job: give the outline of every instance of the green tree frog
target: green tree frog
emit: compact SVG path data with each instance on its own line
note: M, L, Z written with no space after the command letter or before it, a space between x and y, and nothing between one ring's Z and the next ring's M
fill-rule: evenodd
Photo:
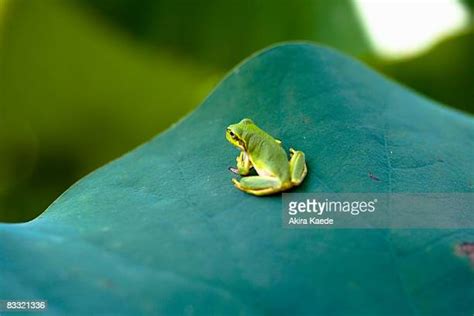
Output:
M284 191L300 184L304 179L307 173L307 167L305 161L305 156L303 152L290 149L290 161L280 142L258 127L252 120L245 118L238 123L228 126L226 132L226 139L241 151L237 158L237 168L228 168L233 172L242 176L240 181L234 178L232 180L235 186L242 191L258 196L271 194ZM253 167L258 175L250 176L248 175Z

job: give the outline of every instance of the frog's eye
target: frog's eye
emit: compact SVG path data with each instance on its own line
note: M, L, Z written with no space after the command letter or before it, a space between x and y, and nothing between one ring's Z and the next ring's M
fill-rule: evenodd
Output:
M227 130L227 131L230 137L235 140L238 140L238 136L230 129Z

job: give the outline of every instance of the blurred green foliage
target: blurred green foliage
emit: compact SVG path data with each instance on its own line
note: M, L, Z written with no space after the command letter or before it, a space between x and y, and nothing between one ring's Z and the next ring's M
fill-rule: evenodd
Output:
M462 3L470 10L471 14L471 17L474 10L474 0L463 0Z
M464 111L474 113L474 91L473 87L474 79L474 34L473 30L469 30L464 33L444 40L436 45L429 51L418 56L405 60L394 62L386 62L374 59L368 59L367 63L400 82L438 101L455 107Z
M250 1L220 0L195 1L179 0L80 0L60 1L0 0L0 221L25 221L41 213L55 198L75 181L87 173L133 148L169 126L200 103L219 79L234 65L252 53L275 42L287 40L310 40L326 44L358 57L392 77L436 99L464 110L474 112L472 99L472 32L446 41L424 55L411 60L388 63L375 57L361 27L351 1L267 0Z
M227 69L256 51L276 42L299 39L321 42L352 54L368 53L370 49L357 18L351 0L328 1L306 0L212 0L200 1L176 0L78 0L82 3L86 3L130 33L136 38L158 47L165 47L189 56L198 62L221 66Z
M42 212L52 200L80 177L143 142L168 126L186 113L202 100L220 75L215 77L213 68L204 68L162 51L148 51L126 36L109 27L93 16L68 4L50 1L20 1L9 2L0 47L0 210L0 219L10 221L29 219Z

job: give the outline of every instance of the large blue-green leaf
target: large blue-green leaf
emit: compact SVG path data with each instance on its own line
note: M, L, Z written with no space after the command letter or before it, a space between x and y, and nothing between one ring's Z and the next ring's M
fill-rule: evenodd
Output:
M143 146L98 170L69 189L36 220L23 224L0 225L0 298L49 300L49 312L68 315L88 312L118 314L227 314L406 315L471 315L474 311L474 273L467 258L455 255L455 244L474 239L474 230L290 230L281 227L281 196L259 198L242 193L232 186L227 168L235 162L236 151L224 138L225 126L248 116L286 145L305 151L310 173L297 192L473 192L474 122L472 118L445 108L388 81L357 62L328 49L306 44L288 44L268 49L235 68L199 108L183 121Z

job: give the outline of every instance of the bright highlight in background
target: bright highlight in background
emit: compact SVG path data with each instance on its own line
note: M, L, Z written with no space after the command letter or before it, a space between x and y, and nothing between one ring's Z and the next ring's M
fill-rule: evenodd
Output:
M377 53L385 57L398 58L415 54L428 48L441 38L462 29L468 24L469 16L466 10L459 1L449 0L415 1L403 0L353 0L373 45Z

